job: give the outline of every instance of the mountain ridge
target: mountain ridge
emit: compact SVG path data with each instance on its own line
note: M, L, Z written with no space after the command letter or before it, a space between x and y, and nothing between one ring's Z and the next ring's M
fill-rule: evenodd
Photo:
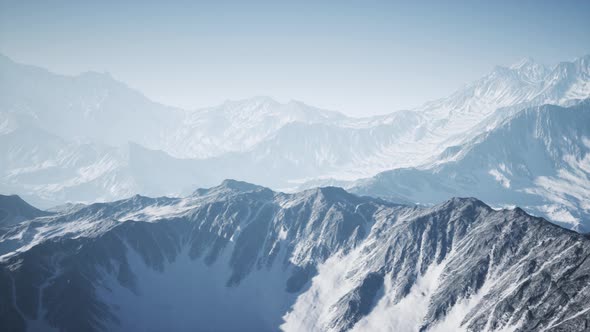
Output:
M568 106L581 98L590 96L587 56L549 68L544 79L536 82L524 78L542 71L530 62L494 71L451 95L417 108L374 117L354 118L308 106L300 102L280 103L264 97L243 101L235 101L198 111L168 109L128 91L97 85L62 83L68 77L50 81L5 74L0 84L9 88L0 100L0 134L6 145L0 175L0 191L18 193L42 208L65 203L105 201L121 198L136 193L147 195L185 195L193 188L211 186L227 178L234 178L285 191L295 191L304 183L332 179L336 182L366 178L383 171L429 164L447 148L465 143L482 132L491 130L527 105L543 104L550 101ZM48 142L28 142L24 134L12 134L20 130L58 135ZM47 93L58 89L67 93Z
M26 326L35 330L58 328L68 331L136 330L165 327L186 330L195 325L209 329L283 330L338 331L377 329L439 331L447 329L468 331L513 329L520 332L543 327L552 332L568 326L572 332L589 323L587 276L590 239L529 215L520 209L496 211L475 198L455 198L431 208L404 206L350 194L339 188L320 188L293 194L285 194L231 180L207 190L209 194L182 198L152 198L136 196L118 202L93 204L73 211L26 221L0 237L1 248L9 240L22 242L0 259L0 302L5 313L0 316L1 324L21 331Z
M354 192L385 197L390 193L390 199L396 201L432 204L456 195L466 194L475 196L497 206L520 205L532 213L544 216L553 221L581 231L588 231L589 213L584 192L588 187L589 174L586 165L590 150L589 99L567 109L551 105L529 108L517 113L489 132L483 133L463 145L449 148L432 164L421 168L399 169L382 173L370 180L358 181Z

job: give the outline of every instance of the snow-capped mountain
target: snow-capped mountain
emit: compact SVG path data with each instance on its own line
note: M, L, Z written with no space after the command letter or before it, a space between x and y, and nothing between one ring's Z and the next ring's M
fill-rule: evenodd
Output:
M360 119L337 117L332 121L325 121L308 124L298 121L285 125L268 138L247 151L231 155L239 165L249 165L253 169L239 178L260 183L255 170L262 168L278 171L281 175L265 176L262 183L272 187L289 188L295 183L317 178L354 179L373 175L379 172L396 168L417 166L428 162L449 147L469 140L485 131L492 129L508 117L528 106L536 106L549 103L560 105L569 105L590 96L589 55L572 62L563 62L552 68L547 68L528 59L509 67L497 67L489 74L446 98L426 104L416 109L396 112L386 115Z
M305 126L314 124L329 123L346 118L342 114L319 109L309 106L297 101L291 101L285 104L280 103L268 97L255 97L247 100L227 101L220 106L186 112L181 122L170 135L164 150L176 157L183 158L196 158L201 159L215 157L231 152L241 152L248 151L260 143L273 136L284 126L294 123L299 123Z
M372 178L356 182L352 190L357 193L384 197L397 201L432 204L446 200L454 196L474 196L496 206L521 206L531 213L543 216L566 227L585 232L590 230L590 99L567 108L550 105L528 108L510 117L494 129L478 136L462 145L452 147L436 158L435 163L419 168L406 168L383 172Z
M570 62L564 62L550 68L528 59L509 67L497 67L489 74L446 98L428 103L418 108L375 117L355 118L309 106L299 102L280 103L265 97L227 102L219 106L198 110L180 110L155 103L106 74L88 73L72 77L53 74L39 68L17 64L0 56L0 140L3 162L0 166L0 192L18 194L43 208L73 200L87 202L119 199L135 193L154 195L181 194L188 188L213 185L225 178L236 178L283 190L293 190L310 181L327 180L354 180L401 167L413 167L429 164L447 148L467 142L483 132L491 130L525 107L549 103L568 105L590 96L589 55ZM141 165L131 155L151 158Z
M120 147L114 147L99 143L89 143L69 141L39 129L16 129L1 136L0 149L5 154L0 154L0 183L2 192L11 193L17 192L28 201L43 207L49 207L68 202L84 202L107 201L131 196L139 192L150 195L188 193L199 184L211 185L222 180L213 176L213 170L198 160L182 159L174 158L161 151L147 149L138 144L130 143Z
M123 145L131 141L147 146L157 146L170 130L175 127L182 111L152 102L139 93L113 78L108 74L89 72L74 76L66 76L58 75L37 67L18 64L3 56L0 57L0 133L5 133L20 128L37 128L70 141L88 141L116 146Z
M0 326L10 331L108 331L151 330L331 331L374 330L417 331L584 331L590 322L588 277L590 273L590 238L528 215L523 210L494 210L474 198L456 198L430 208L397 205L378 199L354 196L339 188L318 188L290 195L242 182L226 181L218 187L198 190L185 198L153 198L137 196L121 201L80 206L50 215L21 222L0 235Z
M590 54L570 62L562 62L552 68L539 64L528 57L509 67L497 66L492 72L446 98L426 104L416 110L428 118L422 130L425 134L425 140L439 142L443 137L442 146L452 143L457 143L471 138L470 131L477 125L493 115L496 121L501 121L513 111L518 111L529 106L537 106L545 104L566 105L576 100L588 98L590 94Z

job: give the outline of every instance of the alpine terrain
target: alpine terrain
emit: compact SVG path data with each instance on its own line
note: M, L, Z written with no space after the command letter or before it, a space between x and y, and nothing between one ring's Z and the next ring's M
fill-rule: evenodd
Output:
M590 98L567 108L550 105L527 108L506 119L493 129L477 136L461 145L450 147L430 163L418 167L397 169L381 173L371 178L348 184L353 192L386 198L394 201L427 204L434 204L456 196L473 196L495 206L519 206L531 213L543 216L563 226L583 232L590 232Z
M590 332L590 37L590 1L482 1L474 3L430 1L176 1L61 1L0 1L0 332Z
M488 74L447 97L410 110L395 111L385 115L357 118L313 107L297 101L281 103L267 97L257 97L245 100L229 101L217 106L198 110L183 110L156 103L105 73L88 72L75 76L56 75L38 67L19 64L4 56L0 58L0 191L17 195L42 208L70 202L110 201L139 193L152 196L189 194L192 188L214 186L226 178L236 178L288 192L330 181L350 181L373 176L380 172L432 164L447 148L468 143L483 133L491 131L524 108L547 104L570 106L590 96L590 55L548 67L527 58L509 67L498 66Z
M3 331L163 331L236 331L587 331L590 326L590 238L529 215L520 209L495 210L475 198L455 198L431 207L401 205L374 198L357 196L335 187L318 188L292 194L274 192L266 188L229 179L216 187L198 190L183 198L135 196L115 202L65 206L50 213L28 213L25 220L2 229L0 240L0 325Z

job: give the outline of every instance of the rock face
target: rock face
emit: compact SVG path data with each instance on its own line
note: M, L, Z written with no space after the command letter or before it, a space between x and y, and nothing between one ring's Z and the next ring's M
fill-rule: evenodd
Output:
M412 331L532 331L586 331L590 322L590 239L526 214L522 209L494 210L474 198L455 198L431 208L398 205L374 198L354 196L339 188L329 187L292 194L277 193L251 184L229 180L215 188L198 190L186 198L152 198L137 196L125 200L77 207L16 224L0 237L0 325L4 330L121 331L167 330L320 331L377 330Z

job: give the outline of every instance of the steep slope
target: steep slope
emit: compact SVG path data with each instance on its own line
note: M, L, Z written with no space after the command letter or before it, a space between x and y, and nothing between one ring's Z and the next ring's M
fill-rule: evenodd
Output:
M447 98L426 104L420 109L433 120L426 124L429 132L433 135L440 135L460 133L470 129L481 121L500 109L522 108L547 104L566 105L572 100L584 99L590 97L590 87L588 83L590 79L590 54L570 62L562 62L552 68L548 68L527 58L509 67L498 66L489 74L465 87Z
M370 179L357 182L353 191L362 194L376 195L399 201L429 204L437 203L455 196L475 196L497 206L518 205L537 215L542 215L566 227L582 231L590 231L590 133L590 99L568 108L549 105L526 109L503 122L496 128L475 138L463 145L451 148L436 159L436 163L424 168L399 169L382 173Z
M0 238L1 249L11 240L13 249L3 251L0 266L0 324L12 330L47 330L51 327L67 331L121 331L154 329L203 330L310 331L384 330L413 331L461 330L474 331L515 330L582 331L590 322L589 254L590 239L528 215L519 209L497 211L474 199L454 199L432 208L401 206L368 197L357 197L337 188L320 188L296 194L283 194L243 182L225 181L221 186L200 190L185 198L151 198L138 196L117 202L92 205L22 223Z

